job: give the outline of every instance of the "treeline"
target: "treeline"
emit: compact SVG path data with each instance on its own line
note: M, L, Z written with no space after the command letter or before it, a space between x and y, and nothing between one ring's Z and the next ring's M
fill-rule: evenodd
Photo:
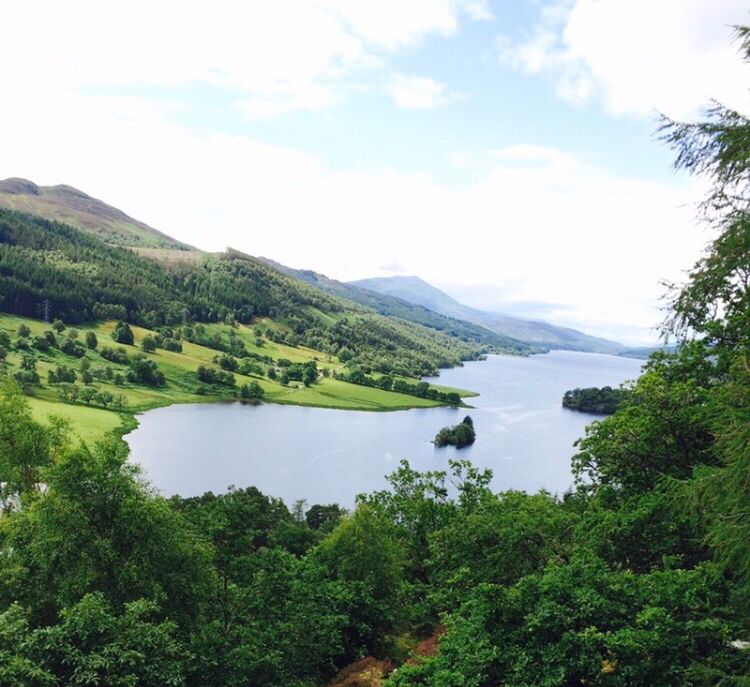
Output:
M149 328L188 326L202 322L249 323L258 317L271 317L284 325L286 332L272 334L291 346L304 345L334 356L345 348L356 362L373 370L413 376L435 374L439 369L482 356L485 346L455 338L423 326L373 313L361 306L328 295L234 250L220 257L208 256L200 262L178 262L162 265L126 249L109 246L93 236L67 226L7 210L0 210L0 310L19 315L40 318L46 301L52 316L73 324L100 319L120 319Z
M614 413L623 399L626 392L622 389L617 389L607 386L602 387L578 388L564 392L561 405L566 408L588 413L607 415Z
M335 377L354 384L373 387L437 401L451 405L460 405L462 402L460 394L456 392L444 392L431 386L426 382L410 383L400 379L395 379L387 374L377 377L368 376L362 369L356 368L350 372L334 374Z

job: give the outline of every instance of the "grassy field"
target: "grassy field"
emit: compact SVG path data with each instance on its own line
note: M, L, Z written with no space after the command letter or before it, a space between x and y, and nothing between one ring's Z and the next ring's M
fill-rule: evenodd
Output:
M34 351L42 384L34 388L31 402L34 415L42 420L54 414L68 419L75 434L85 441L95 440L106 433L122 431L133 424L133 414L153 408L178 403L201 403L236 399L236 390L220 386L203 386L202 393L196 393L200 385L195 373L199 366L212 366L217 350L183 341L183 351L179 353L161 349L145 355L156 362L166 378L166 384L160 388L126 382L123 386L102 380L94 383L97 390L123 395L127 405L124 412L61 401L58 387L47 383L48 373L60 364L78 370L81 360L53 348L46 352ZM266 402L353 410L386 411L440 405L436 401L354 384L323 376L312 386L306 387L300 382L292 381L286 386L265 377L235 373L237 388L254 380L264 389ZM283 328L270 320L262 320L252 326L204 325L208 337L218 333L224 337L231 328L249 352L272 357L274 361L284 358L295 363L304 363L314 359L320 369L325 368L332 372L342 371L344 365L334 357L305 347L292 347L265 339L259 343L255 333L255 326ZM102 358L98 351L104 346L117 347L111 336L115 323L111 321L76 327L79 332L78 341L83 343L87 331L94 331L100 344L96 350L87 350L85 356L90 362L92 368L110 366L116 372L126 373L127 366L114 364ZM6 331L15 342L18 326L25 323L30 329L33 337L49 329L49 325L40 321L8 315L0 315L0 330ZM139 351L141 342L152 331L132 326L136 345L125 347L129 354ZM23 351L11 350L6 361L11 372L18 369ZM471 396L472 392L434 385L442 391L456 391L463 396Z

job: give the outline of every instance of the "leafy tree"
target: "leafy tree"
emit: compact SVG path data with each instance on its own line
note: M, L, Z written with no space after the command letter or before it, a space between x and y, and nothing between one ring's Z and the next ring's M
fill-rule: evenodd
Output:
M98 340L94 331L88 330L85 338L87 347L91 350L95 350L98 345Z
M51 326L54 331L58 334L60 334L65 330L66 326L61 320L57 319L55 319L52 324Z
M0 613L0 684L9 687L51 687L57 683L56 676L45 668L35 654L32 644L32 635L26 614L21 606L13 604Z
M47 352L50 348L50 344L48 340L45 336L35 336L33 340L32 346L37 350L41 352Z
M264 397L265 393L263 389L257 381L254 380L248 384L243 384L240 388L240 398L244 400L260 400Z
M639 577L628 572L613 572L597 559L579 558L566 565L550 565L544 572L524 577L512 587L489 584L478 586L468 597L460 610L448 618L448 632L442 637L439 654L416 665L402 667L388 683L398 687L414 686L477 687L501 684L508 687L523 687L534 684L563 685L592 684L622 687L659 684L668 687L717 684L699 675L707 668L718 673L747 668L748 658L727 644L733 628L718 610L726 603L727 591L709 565L691 571L669 570Z
M157 348L157 342L155 338L149 335L147 335L142 339L141 343L141 347L144 352L149 353L154 352Z
M126 603L121 614L116 612L101 593L87 594L78 603L62 612L61 622L50 627L34 630L29 639L29 652L48 671L64 684L81 687L95 684L105 684L114 687L129 687L133 685L184 685L185 651L178 638L178 630L173 622L163 620L161 610L156 603L143 599Z
M82 447L70 450L45 471L46 494L11 516L4 524L3 552L0 568L5 587L0 593L0 603L9 597L29 608L36 620L51 623L62 609L75 605L88 593L98 592L115 607L141 599L155 600L174 619L183 624L201 613L212 579L207 549L187 532L182 518L171 510L165 501L147 494L138 482L136 469L128 463L126 447L113 440L92 450Z
M360 504L352 515L344 518L315 551L315 556L334 578L354 586L358 600L358 623L364 633L361 639L372 649L376 648L380 637L387 631L395 627L400 614L405 555L398 541L391 533L391 525L376 509L367 504Z
M95 399L97 394L96 389L90 386L85 386L79 391L78 397L81 401L87 405L90 405Z
M115 342L126 345L134 345L134 335L129 325L125 322L119 321L116 325L112 333L112 338Z
M684 474L682 483L672 483L673 492L691 506L697 523L706 528L708 541L726 570L741 580L746 592L750 592L750 525L746 516L750 506L746 477L750 468L750 392L750 292L748 285L750 258L750 119L743 114L715 103L703 121L685 124L663 119L663 135L677 152L676 167L707 177L712 185L703 207L717 235L705 255L693 268L685 285L673 287L672 316L667 323L667 330L700 352L713 370L712 387L705 404L705 424L715 437L716 464L706 461L696 469L691 480ZM738 35L744 60L750 63L750 27L739 27Z
M64 353L68 355L80 358L84 356L87 350L76 340L69 338L65 338L59 349Z
M484 583L512 585L525 576L539 572L551 561L559 562L567 559L573 548L573 537L578 518L574 511L562 507L554 497L545 493L530 495L520 492L509 492L495 496L486 495L476 507L468 510L462 509L448 525L430 535L429 575L439 607L443 609L456 608L471 590Z
M318 504L314 504L305 514L305 520L309 527L316 530L320 529L327 531L333 528L346 514L346 510L342 508L337 504L324 505Z
M53 420L48 427L34 421L28 402L24 397L19 386L8 378L0 377L0 503L5 511L19 505L18 499L37 491L44 480L44 472L62 452L66 439L66 426L61 420Z
M21 323L17 329L16 333L19 338L28 338L31 334L31 329L25 323Z
M64 366L58 366L54 370L50 370L48 374L49 384L74 383L77 379L76 371L71 368Z
M135 359L131 361L130 369L127 374L128 381L153 386L163 386L166 382L166 378L163 372L159 369L155 361L146 359Z

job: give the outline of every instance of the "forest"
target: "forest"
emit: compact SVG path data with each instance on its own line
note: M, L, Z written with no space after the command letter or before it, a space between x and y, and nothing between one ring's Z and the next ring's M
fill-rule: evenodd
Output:
M590 424L572 461L575 487L564 495L491 491L490 472L456 460L445 470L417 472L405 461L390 475L388 489L358 496L350 513L333 504L285 504L250 487L193 498L162 498L147 485L116 438L88 446L72 439L64 421L36 422L19 384L6 376L0 382L0 684L10 687L65 686L264 686L309 687L328 684L403 687L736 686L750 685L750 240L750 119L717 104L703 121L685 124L663 119L660 136L676 151L676 167L706 176L712 183L704 210L716 236L681 285L673 285L665 332L678 342L674 351L654 353L613 414ZM60 238L69 230L3 214L3 238L29 225L31 234L3 252L3 286L16 284L16 304L33 291L7 268L20 265L43 284L49 274L74 288L64 306L82 315L95 304L70 273L91 269L91 283L106 292L89 263L70 263ZM164 293L176 294L179 278L132 259L146 318ZM197 280L188 309L206 304L213 277L229 280L246 269L242 263L218 266L205 282ZM41 248L57 267L49 268L33 256ZM743 51L750 61L750 31L742 28ZM346 340L356 351L359 339Z

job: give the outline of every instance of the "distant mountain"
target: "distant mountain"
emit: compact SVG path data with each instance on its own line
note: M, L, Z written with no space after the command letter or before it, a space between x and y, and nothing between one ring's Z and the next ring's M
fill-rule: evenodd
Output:
M523 353L538 352L535 347L492 330L482 325L444 314L437 311L395 296L384 294L352 284L338 281L311 270L301 270L288 267L268 258L258 258L268 265L285 274L305 282L331 295L346 299L371 309L382 315L395 317L425 326L464 340L485 344L508 351Z
M416 276L393 276L395 277L365 279L354 281L349 284L378 293L407 301L424 307L446 316L460 319L480 325L508 337L534 345L557 349L618 354L626 350L625 346L617 342L589 335L573 329L554 325L542 321L519 318L499 313L480 310L462 304L443 292Z
M640 347L628 348L625 350L618 353L619 356L624 357L638 359L648 359L654 352L674 353L677 349L676 345L661 345L663 346Z
M186 245L127 215L123 212L70 186L65 185L41 186L23 178L11 178L0 181L0 208L15 210L66 223L94 235L111 245L145 248L191 250L190 246Z

